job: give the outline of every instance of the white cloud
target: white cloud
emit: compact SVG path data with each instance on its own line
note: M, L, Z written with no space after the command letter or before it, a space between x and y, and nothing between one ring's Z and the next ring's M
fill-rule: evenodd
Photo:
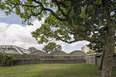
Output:
M71 44L69 45L73 47L74 47L81 44L85 45L90 43L87 41L79 41Z
M29 25L24 26L16 24L9 24L1 22L0 25L0 38L1 42L0 40L0 45L16 45L21 47L24 48L33 47L31 46L36 47L39 49L43 48L42 47L42 45L39 45L35 39L33 38L32 37L31 32L35 30L40 27L44 20L43 18L42 21L38 21L38 20L33 21L33 26L27 26Z
M87 44L89 44L89 42L87 41L80 41L70 44L60 41L55 41L56 43L61 45L62 47L62 51L66 51L65 52L69 53L75 50L81 50L81 47Z

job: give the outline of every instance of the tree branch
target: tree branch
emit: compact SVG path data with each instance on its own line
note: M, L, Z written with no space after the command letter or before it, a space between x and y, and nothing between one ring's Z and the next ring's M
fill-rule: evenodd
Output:
M61 7L58 1L57 0L53 0L57 5L60 12L65 16L67 16L63 11L61 8ZM61 2L60 1L60 3L61 3Z
M58 20L63 21L67 21L67 19L66 18L62 18L57 15L57 13L56 15L54 11L48 8L45 8L41 2L35 0L31 0L34 1L36 3L38 3L43 9L44 10L51 12L51 14L57 18Z
M62 41L70 44L71 43L77 42L77 40L70 41L62 39L61 37L57 35L55 38Z
M48 8L42 8L45 10L51 12L51 14L57 18L58 20L63 21L67 21L67 18L62 18L58 16L58 15L54 13L54 11Z

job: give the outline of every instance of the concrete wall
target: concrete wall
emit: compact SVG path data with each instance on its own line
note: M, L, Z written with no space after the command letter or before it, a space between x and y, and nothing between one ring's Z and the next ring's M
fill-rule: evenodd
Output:
M56 55L52 56L48 55L50 56L45 56L31 55L13 55L18 58L18 61L15 63L20 64L32 64L45 63L85 63L86 61L85 57L81 56L60 56Z
M86 59L86 64L95 64L95 56L87 56Z
M67 55L71 55L80 56L85 56L85 58L87 54L86 53L79 50L74 50L76 51L73 51Z
M100 65L101 60L101 56L97 57L96 58L96 65ZM113 67L116 67L116 53L115 56L113 58Z
M63 55L67 55L67 53L63 51L55 51L53 52L52 52L48 55L61 55L59 56Z
M36 50L38 51L35 51L29 54L30 55L37 55L41 56L45 55L43 56L47 55L48 56L49 55L50 56L54 55L53 56L57 55L58 56L67 56L65 55L69 56L67 55L72 56L82 56L86 57L87 54L85 52L78 50L73 51L70 53L69 54L63 51L56 51L49 53L49 54L44 52L40 50Z
M84 52L76 50L77 51L74 51L68 54L62 51L55 51L49 54L45 53L41 51L37 51L33 52L32 53L28 55L29 54L11 54L18 58L17 64L30 64L45 63L86 63L86 58L85 60L86 54Z
M48 54L40 50L36 50L38 51L34 51L29 54L32 55L39 55L43 56L44 54L44 56Z
M101 54L95 55L97 54L89 54L91 55L87 55L86 59L86 63L89 64L100 65L101 59ZM116 67L116 53L113 58L113 67Z

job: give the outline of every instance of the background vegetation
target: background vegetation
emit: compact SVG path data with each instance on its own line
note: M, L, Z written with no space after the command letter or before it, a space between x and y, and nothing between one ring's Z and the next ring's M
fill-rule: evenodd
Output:
M90 51L88 51L87 54L91 54L96 52L92 50Z
M17 58L12 55L7 54L3 53L0 53L0 57L2 57L2 61L0 65L5 66L10 66L15 65L15 64L17 60Z
M62 49L61 45L57 44L54 42L49 42L48 44L44 46L42 50L46 52L46 53L56 51L61 51Z

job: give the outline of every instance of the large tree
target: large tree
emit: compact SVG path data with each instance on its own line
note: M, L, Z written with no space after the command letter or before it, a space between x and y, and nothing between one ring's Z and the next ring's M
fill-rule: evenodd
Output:
M44 46L42 50L43 50L47 53L55 51L61 51L62 49L61 45L58 44L58 45L54 42L49 42L48 44Z
M112 61L114 50L114 38L116 22L116 0L0 0L0 7L3 11L4 9L6 10L6 14L11 14L11 12L13 12L20 16L20 17L24 19L24 22L28 21L26 22L29 24L30 24L29 20L33 17L38 18L40 21L43 16L44 15L50 13L49 16L50 17L47 17L44 24L38 29L34 32L32 34L38 41L38 43L48 42L49 41L48 38L55 38L56 40L60 40L65 42L70 43L76 42L81 40L85 40L89 41L93 43L101 42L104 44L105 50L104 60L103 64L102 77L111 77L112 69ZM58 10L54 10L54 8L56 9Z

